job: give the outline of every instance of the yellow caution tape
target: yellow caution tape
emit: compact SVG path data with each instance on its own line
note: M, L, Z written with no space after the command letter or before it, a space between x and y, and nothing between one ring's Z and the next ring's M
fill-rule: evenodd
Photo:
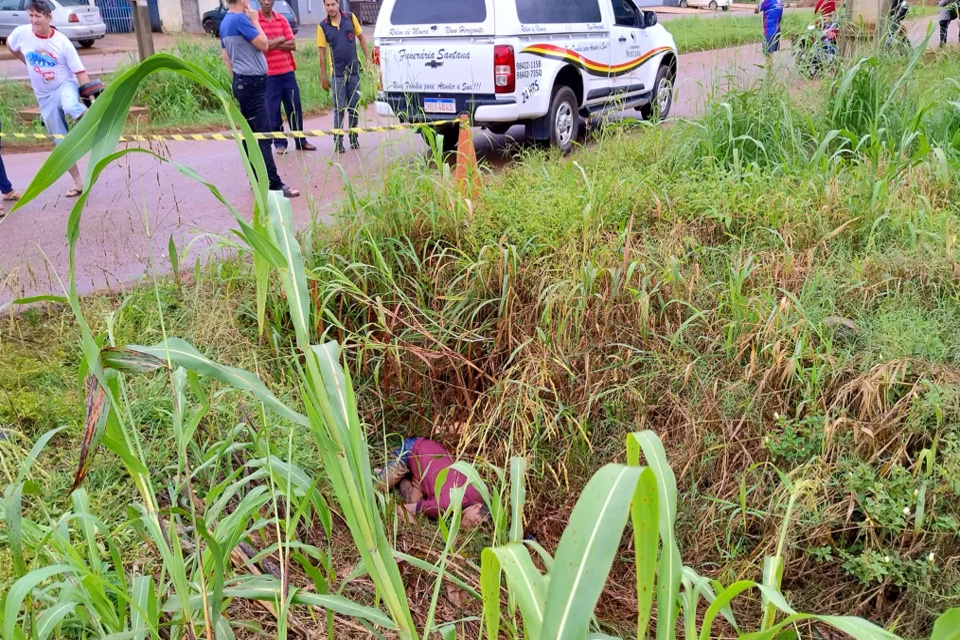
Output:
M270 139L268 140L295 138L320 137L324 136L375 133L460 124L461 120L446 120L427 123L406 123L376 127L286 132L253 133L256 139ZM195 134L143 135L120 136L119 142L200 141L227 141L242 137L242 133L236 136L231 133L199 133ZM67 136L61 134L56 134L5 132L0 131L0 138L39 140L63 139Z

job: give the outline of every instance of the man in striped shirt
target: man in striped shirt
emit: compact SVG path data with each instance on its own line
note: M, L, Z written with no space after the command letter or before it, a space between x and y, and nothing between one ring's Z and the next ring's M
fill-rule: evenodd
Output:
M296 49L296 40L289 24L285 17L273 11L275 0L261 0L259 14L261 27L268 40L268 49L265 53L268 69L266 91L267 106L270 117L272 131L283 131L281 111L282 105L291 131L303 132L303 113L300 92L295 73L296 67L293 53ZM296 141L296 149L303 151L311 151L317 149L306 138L298 137ZM286 139L278 139L274 143L279 154L287 153L288 144Z

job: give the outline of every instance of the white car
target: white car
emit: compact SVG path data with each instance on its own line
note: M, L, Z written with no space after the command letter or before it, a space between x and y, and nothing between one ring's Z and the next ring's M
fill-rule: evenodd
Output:
M548 141L569 152L578 136L580 117L603 111L636 108L644 117L668 115L672 105L678 53L673 38L657 21L656 13L642 11L630 0L384 0L375 32L374 61L381 71L376 107L378 114L410 122L437 122L468 114L474 124L501 134L518 122L526 125L528 137ZM443 135L447 151L455 146L456 135ZM453 133L455 126L438 127L442 133Z
M65 35L74 43L86 48L93 46L96 40L103 38L106 32L106 27L98 7L88 4L86 0L48 0L54 7L52 14L52 26ZM26 0L0 0L0 40L5 40L16 27L30 23L26 9Z
M703 8L708 8L713 11L720 9L724 11L729 11L731 4L731 0L679 0L679 6L682 8L692 7Z

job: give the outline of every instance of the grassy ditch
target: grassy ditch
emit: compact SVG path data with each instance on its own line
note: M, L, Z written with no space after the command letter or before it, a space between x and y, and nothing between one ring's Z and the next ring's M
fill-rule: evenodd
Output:
M557 548L576 498L603 464L623 461L626 434L650 428L661 436L679 488L676 539L685 565L724 584L760 576L767 557L783 558L782 588L797 610L857 615L894 628L903 637L927 637L937 614L960 603L960 466L960 299L957 295L957 172L960 167L959 56L938 54L922 61L864 59L813 98L793 96L777 78L713 98L703 119L670 127L607 127L587 149L564 159L536 149L520 151L511 167L484 178L483 193L468 204L427 159L390 168L379 187L344 207L342 219L302 237L305 289L290 289L288 271L267 283L263 333L258 332L257 283L245 258L197 270L190 284L163 279L121 295L85 299L81 307L101 345L155 344L170 335L185 338L214 360L257 373L279 400L302 411L305 367L290 345L334 339L342 344L374 465L405 435L434 436L473 464L492 487L502 487L513 457L527 460L523 532L551 552ZM157 491L157 512L180 527L192 583L216 577L197 530L195 508L225 520L277 567L291 584L376 605L380 577L346 580L358 566L350 514L325 520L324 508L286 487L287 500L260 502L266 491L284 492L284 476L257 486L242 475L265 460L296 466L337 513L341 488L319 456L329 442L274 417L257 402L220 383L158 374L123 377L123 424ZM181 565L158 555L159 542L126 507L148 494L130 482L132 464L101 451L83 483L89 505L66 498L77 462L86 391L78 389L79 334L72 316L50 307L3 319L0 363L3 470L11 484L33 444L53 427L64 425L38 458L22 503L31 522L54 523L67 511L90 510L106 525L133 577ZM503 530L485 530L461 540L429 523L403 525L388 498L381 510L389 544L479 591L480 547L503 542ZM432 574L407 562L400 572L417 629L481 614L477 601L424 587ZM632 544L624 542L596 608L602 630L630 635L638 624ZM223 611L236 629L249 619L275 632L270 613L237 600ZM55 562L62 552L45 545L25 555L31 570ZM17 575L15 555L0 546L0 591ZM736 601L733 611L745 629L760 617L758 602ZM310 611L293 602L279 626L309 623ZM337 615L338 634L367 633ZM177 384L190 402L178 405L168 391ZM461 635L479 636L475 622L460 622ZM309 327L295 309L309 305Z

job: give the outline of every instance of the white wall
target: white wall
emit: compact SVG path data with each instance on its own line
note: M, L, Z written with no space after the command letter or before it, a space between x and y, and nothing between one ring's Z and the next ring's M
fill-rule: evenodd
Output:
M180 0L161 0L158 4L158 10L163 29L166 33L183 31L183 22L180 3Z
M209 11L216 9L220 5L219 0L198 0L199 10L200 16Z

